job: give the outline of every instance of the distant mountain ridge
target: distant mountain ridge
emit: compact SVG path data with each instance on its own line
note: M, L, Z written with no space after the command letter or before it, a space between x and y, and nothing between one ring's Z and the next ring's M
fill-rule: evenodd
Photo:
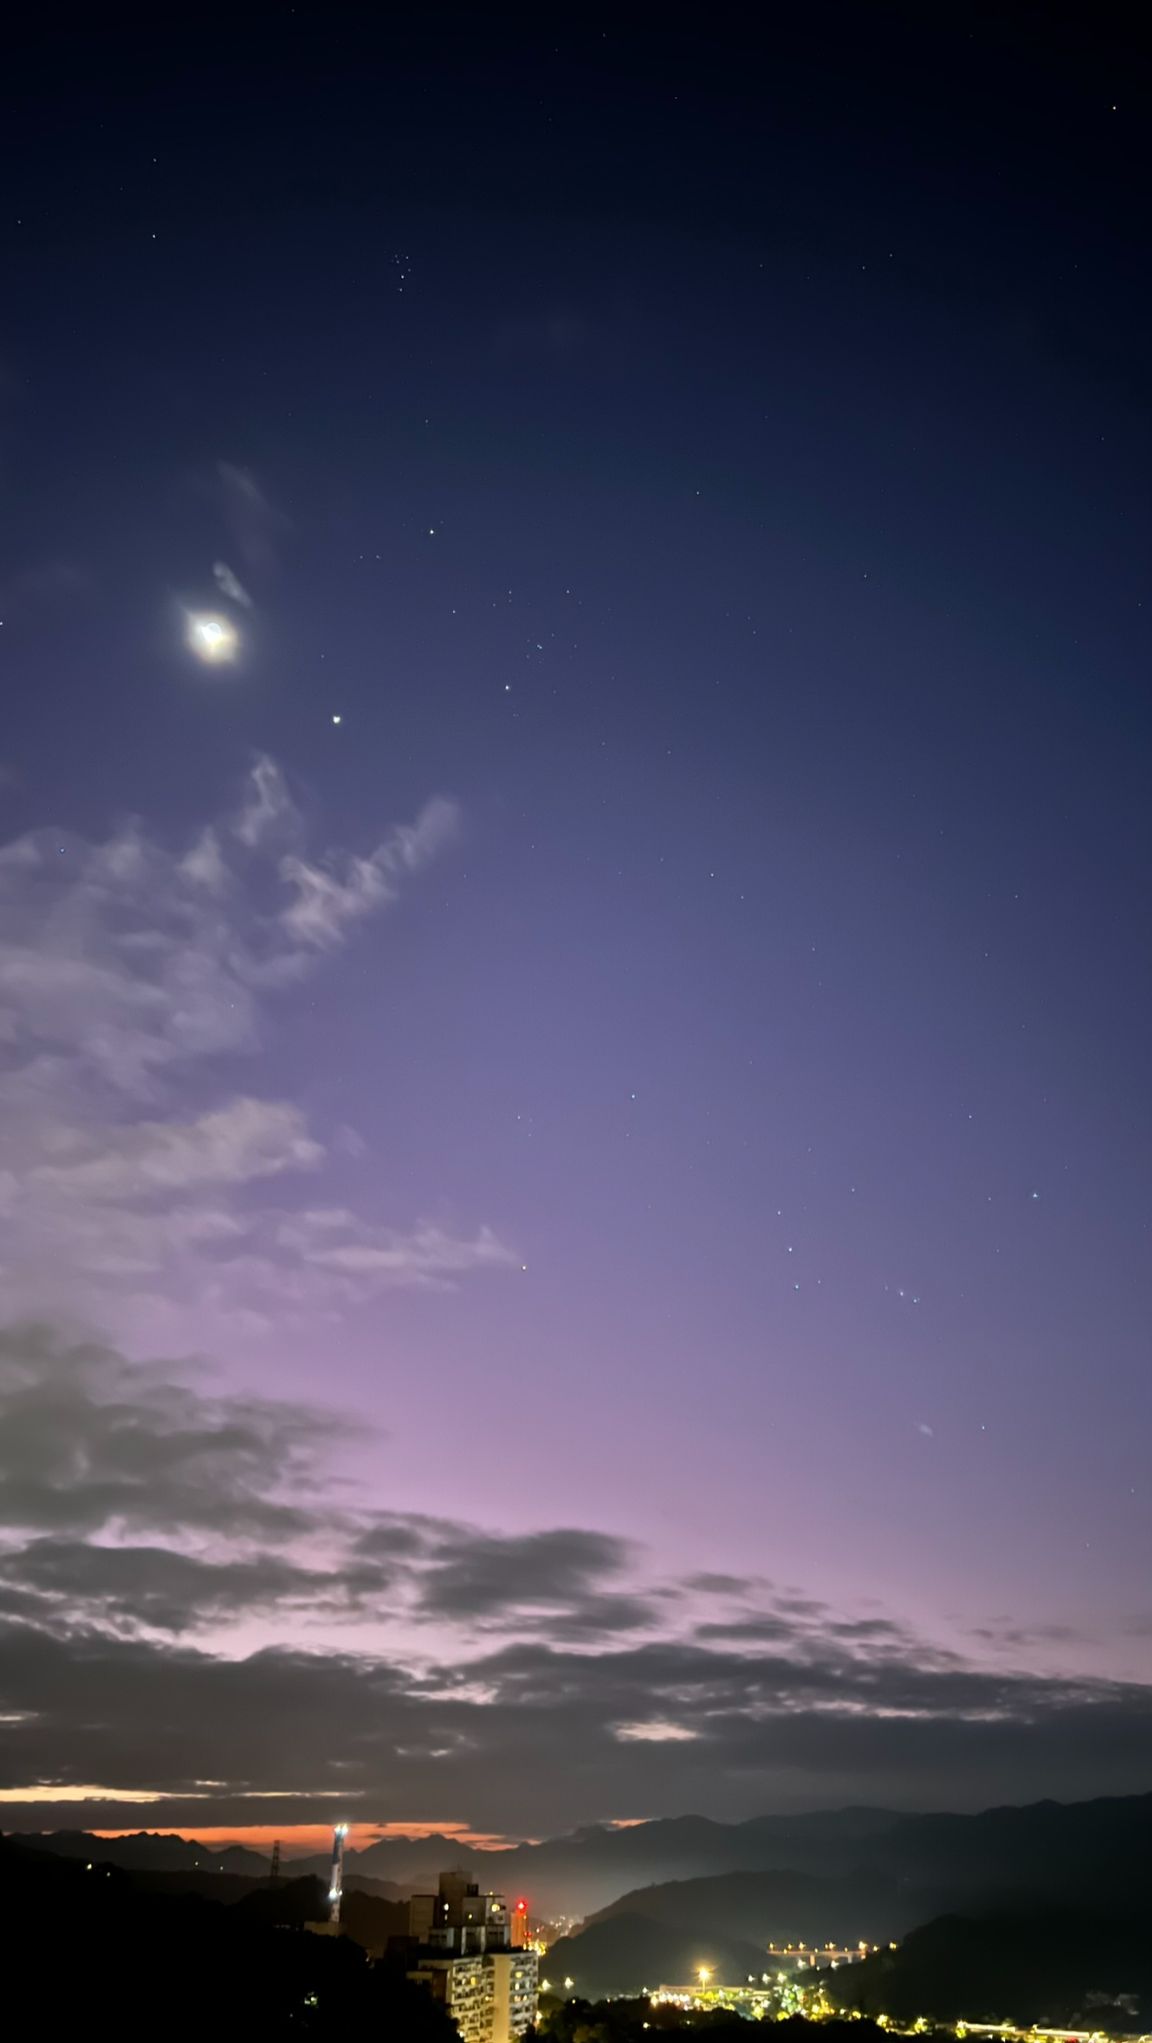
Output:
M384 1839L347 1858L360 1870L396 1880L427 1880L448 1863L464 1866L484 1883L526 1894L536 1914L583 1915L601 1907L636 1885L758 1866L818 1871L853 1855L852 1848L882 1834L903 1819L895 1812L851 1808L789 1816L764 1816L731 1825L695 1815L658 1819L622 1827L590 1826L556 1838L495 1851L471 1849L450 1838Z
M1074 1869L1085 1868L1105 1884L1139 1876L1152 1855L1152 1794L1064 1804L1052 1800L1023 1806L1004 1805L973 1814L912 1814L858 1807L788 1816L760 1816L732 1825L696 1816L662 1819L618 1829L603 1827L497 1852L471 1850L450 1839L384 1840L348 1857L350 1866L401 1882L427 1879L448 1862L464 1865L484 1883L524 1893L537 1914L590 1915L642 1887L730 1872L787 1872L840 1881L857 1875L884 1876L930 1904L1027 1889L1040 1896L1078 1894Z
M837 1840L829 1865L839 1856L839 1870L816 1873L781 1867L766 1871L753 1867L636 1887L592 1914L579 1932L555 1945L550 1961L581 1982L581 1992L634 1992L654 1983L644 1968L651 1938L634 1936L632 1960L614 1926L621 1921L661 1930L668 1951L724 1939L755 1945L763 1958L769 1943L854 1945L899 1940L936 1918L981 1912L1074 1910L1112 1913L1119 1919L1152 1908L1152 1799L1151 1795L1064 1805L1052 1802L962 1816L899 1818L886 1828ZM750 1835L763 1838L760 1824L738 1826L748 1851Z
M383 1883L393 1892L427 1886L445 1866L464 1866L484 1886L525 1894L536 1917L587 1916L636 1903L638 1891L732 1874L792 1875L790 1890L775 1890L782 1922L807 1920L809 1906L857 1938L882 1936L873 1902L892 1908L890 1935L898 1935L944 1909L1030 1897L1077 1903L1146 1891L1152 1856L1152 1794L1064 1804L1053 1801L994 1808L974 1814L909 1814L860 1807L787 1816L759 1816L731 1825L692 1815L615 1828L595 1825L561 1837L501 1850L469 1848L452 1836L388 1837L346 1856L347 1878ZM240 1845L211 1850L193 1840L145 1832L113 1840L75 1832L26 1835L20 1841L64 1855L159 1870L205 1869L267 1878L270 1861ZM284 1863L292 1877L328 1871L323 1854ZM825 1928L818 1941L839 1935L840 1929Z
M80 1830L42 1833L8 1833L23 1846L46 1850L62 1857L116 1865L124 1868L157 1871L199 1871L236 1874L249 1878L267 1878L271 1859L236 1843L220 1849L173 1833L141 1832L108 1838Z
M173 1833L143 1831L111 1838L88 1832L8 1833L12 1841L23 1847L87 1863L113 1865L126 1871L230 1879L246 1890L254 1882L267 1882L271 1874L271 1857L234 1844L219 1849ZM388 1899L398 1899L404 1890L394 1883L372 1875L350 1863L346 1875L346 1885ZM283 1878L286 1883L311 1876L327 1881L330 1861L327 1855L284 1860Z

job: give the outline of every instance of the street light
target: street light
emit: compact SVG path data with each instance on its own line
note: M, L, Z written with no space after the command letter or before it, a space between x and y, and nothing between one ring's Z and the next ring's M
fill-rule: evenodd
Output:
M698 1969L698 1977L701 1990L706 1989L711 1975L711 1969L706 1965L701 1965Z

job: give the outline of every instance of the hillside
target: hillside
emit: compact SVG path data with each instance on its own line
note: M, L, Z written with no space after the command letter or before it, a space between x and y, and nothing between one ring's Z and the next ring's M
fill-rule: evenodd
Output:
M805 1874L743 1872L668 1883L631 1891L588 1920L580 1934L603 1922L625 1915L685 1930L694 1927L711 1932L724 1931L763 1950L766 1943L851 1944L887 1941L923 1917L906 1919L916 1904L892 1879L864 1873L841 1880L821 1880Z
M1147 1894L1152 1852L1152 1794L1066 1804L1050 1801L1018 1807L1002 1806L971 1815L937 1814L902 1818L897 1825L870 1841L868 1863L892 1871L902 1880L924 1888L945 1885L955 1893L998 1891L1090 1899L1103 1894L1121 1901L1135 1883Z
M838 1974L838 1997L844 2006L912 2021L922 2014L930 2018L1055 2023L1123 2030L1146 2026L1152 2019L1152 1946L1145 1917L1064 1911L1012 1912L974 1918L948 1916L929 1923L909 1935L897 1951L883 1951Z
M561 1939L546 1953L543 1971L555 1984L570 1976L580 1998L593 1999L689 1981L706 1965L717 1983L739 1984L760 1970L764 1960L757 1946L723 1934L701 1935L636 1915L622 1914L603 1919L575 1937Z
M299 1924L316 1910L322 1891L314 1881L288 1882L282 1890L252 1885L248 1899L228 1905L203 1893L174 1892L171 1873L142 1874L0 1842L0 1905L5 1933L4 2013L8 2021L51 2036L111 2027L126 2037L160 2035L176 2043L202 2043L206 2034L284 2038L301 2034L335 2038L363 2032L384 2043L454 2043L456 2030L426 1994L387 1967L372 1966L355 1940L311 1936Z
M975 1906L983 1910L1032 1902L1129 1910L1137 1898L1152 1906L1152 1796L1078 1804L996 1809L976 1815L904 1818L849 1843L829 1832L821 1849L837 1869L821 1876L795 1869L760 1870L750 1855L764 1837L758 1823L734 1827L749 1858L739 1872L635 1886L595 1912L590 1921L619 1912L711 1931L728 1930L756 1941L857 1942L889 1941L936 1915Z
M997 1809L972 1817L899 1818L886 1829L859 1834L851 1844L827 1829L822 1843L830 1855L857 1856L853 1870L821 1878L807 1872L746 1870L635 1887L597 1911L564 1947L564 1968L578 1979L588 1967L598 1973L601 1949L611 1950L615 1991L638 1991L649 1978L645 1945L638 1941L630 1962L623 1940L604 1944L603 1931L613 1922L641 1923L686 1940L734 1938L763 1954L768 1943L888 1943L947 1913L1053 1907L1130 1914L1135 1906L1152 1904L1152 1796L1075 1805L1042 1804L1026 1809ZM760 1824L737 1826L744 1845L763 1833Z

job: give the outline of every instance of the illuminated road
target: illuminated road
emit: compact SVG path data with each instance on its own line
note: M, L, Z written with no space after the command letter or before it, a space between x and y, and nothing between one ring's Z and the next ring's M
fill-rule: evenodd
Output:
M781 1972L774 1982L765 1974L760 1984L749 1983L741 1987L712 1987L703 1979L691 1986L661 1986L650 1995L652 2005L671 2004L687 2009L729 2009L753 2020L777 2019L786 2014L801 2014L811 2019L872 2019L893 2036L953 2035L962 2043L969 2037L995 2038L1000 2043L1152 2043L1151 2032L1091 2030L964 2020L934 2023L924 2016L909 2024L900 2024L885 2015L867 2018L857 2010L835 2009L827 1999L823 1984L807 1990ZM791 1954L779 1949L772 1954L776 1959Z

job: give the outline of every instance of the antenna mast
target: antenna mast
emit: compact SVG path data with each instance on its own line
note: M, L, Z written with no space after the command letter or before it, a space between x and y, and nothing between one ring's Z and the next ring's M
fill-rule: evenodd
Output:
M345 1822L334 1825L330 1883L328 1894L329 1920L332 1925L338 1926L340 1922L343 1878L343 1855L348 1826Z

